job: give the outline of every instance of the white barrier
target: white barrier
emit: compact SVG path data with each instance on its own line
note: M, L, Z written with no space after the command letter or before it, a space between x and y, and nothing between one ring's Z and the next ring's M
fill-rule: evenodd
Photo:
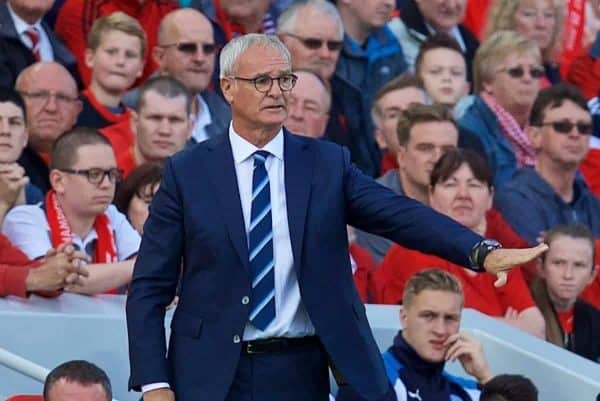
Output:
M56 299L32 297L28 300L9 298L0 299L0 347L45 367L52 368L65 361L73 359L84 359L94 362L106 371L111 379L115 397L123 401L138 401L139 393L127 393L127 381L129 374L127 342L123 296L109 296L87 297L65 294ZM462 322L463 329L469 330L482 341L492 369L495 373L521 373L531 378L540 387L540 401L600 401L600 366L528 335L523 334L504 324L471 310L464 310ZM367 314L380 349L387 349L399 327L399 307L389 306L367 305ZM42 393L42 384L6 367L0 366L0 394L8 395L18 393ZM465 374L457 363L448 365L449 370L456 374ZM171 317L169 311L166 322L167 328Z

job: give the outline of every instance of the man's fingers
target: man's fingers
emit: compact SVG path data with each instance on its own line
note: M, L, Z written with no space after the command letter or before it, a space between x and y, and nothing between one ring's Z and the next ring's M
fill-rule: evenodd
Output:
M542 254L547 251L548 247L546 244L542 243L532 248L516 249L502 248L491 251L484 260L484 267L487 272L494 274L499 272L508 270L516 266L524 264L538 257Z
M495 282L494 283L494 287L497 288L504 286L507 282L507 273L503 271L497 273L497 278Z

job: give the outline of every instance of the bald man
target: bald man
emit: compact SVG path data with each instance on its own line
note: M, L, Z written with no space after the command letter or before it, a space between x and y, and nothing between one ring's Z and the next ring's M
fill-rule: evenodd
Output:
M194 122L192 136L190 141L194 143L203 141L225 132L231 116L229 106L222 97L210 88L211 81L215 67L215 58L218 47L215 43L213 29L210 21L199 11L189 8L184 8L173 11L165 16L160 25L158 35L158 45L152 49L153 58L158 66L159 74L172 77L180 81L190 92L194 96L193 118ZM134 108L137 102L138 92L134 91L123 100L127 105Z
M48 155L56 139L74 126L82 105L78 97L77 85L71 74L60 64L53 62L36 63L25 69L19 74L15 86L17 90L24 98L26 109L26 117L29 137L27 145L18 161L20 165L24 167L31 183L45 192L50 188L48 164Z
M295 86L289 95L288 108L288 115L284 125L291 131L300 135L316 138L320 138L324 136L325 130L329 117L329 113L331 102L331 95L329 86L325 84L325 81L313 72L306 70L295 70L298 79Z

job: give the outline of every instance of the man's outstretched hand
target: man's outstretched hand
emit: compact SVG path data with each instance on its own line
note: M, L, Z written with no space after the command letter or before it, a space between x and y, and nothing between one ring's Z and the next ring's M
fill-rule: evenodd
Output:
M538 257L548 250L548 245L542 243L532 248L517 249L503 248L492 250L485 258L483 268L489 273L498 275L498 280L493 284L497 287L504 285L506 282L506 274L505 272L516 266L524 264Z

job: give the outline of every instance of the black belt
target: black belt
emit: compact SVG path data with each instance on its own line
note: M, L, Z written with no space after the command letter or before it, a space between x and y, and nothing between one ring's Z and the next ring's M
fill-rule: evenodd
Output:
M291 338L281 337L276 337L242 342L242 352L245 354L256 354L278 352L289 350L299 346L319 344L318 336L306 336L304 337Z

